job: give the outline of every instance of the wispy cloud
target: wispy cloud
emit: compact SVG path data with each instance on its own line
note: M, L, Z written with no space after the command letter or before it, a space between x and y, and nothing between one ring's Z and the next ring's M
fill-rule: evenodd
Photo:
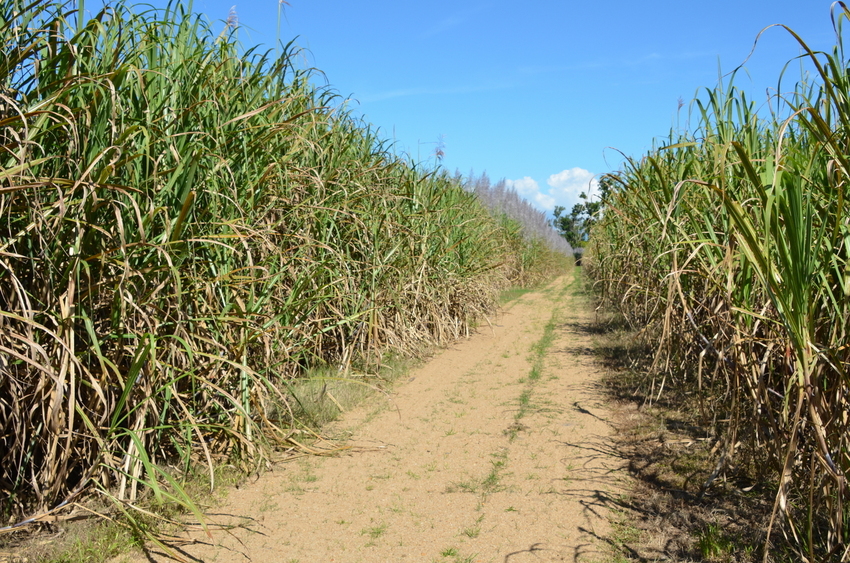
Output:
M653 52L635 58L580 61L572 64L546 65L533 65L520 67L516 70L521 74L528 75L548 74L612 68L637 67L669 61L673 62L688 61L694 59L716 56L716 54L708 51L687 51L689 52L663 53Z
M440 88L419 87L411 88L403 88L374 93L367 93L357 98L364 103L382 101L402 97L432 95L444 95L476 93L501 90L512 88L513 84L505 82L503 83L496 83L476 85L459 86Z
M673 61L671 62L676 62L687 61L699 58L703 58L711 56L715 56L718 54L707 51L685 51L687 52L663 53L653 52L636 58L623 61L626 66L639 66L652 63Z
M374 94L369 94L359 97L360 101L364 102L370 102L381 101L395 98L427 94L428 90L424 88L408 88L406 89L400 89L387 91Z
M596 61L587 61L579 63L567 65L546 65L524 66L517 69L520 74L527 75L533 75L566 72L589 70L612 66L611 63Z
M484 4L478 5L446 16L420 34L420 38L430 38L444 33L460 26L471 20L479 13L488 7Z
M464 23L468 18L461 15L453 15L442 20L421 34L421 38L429 38L445 32Z

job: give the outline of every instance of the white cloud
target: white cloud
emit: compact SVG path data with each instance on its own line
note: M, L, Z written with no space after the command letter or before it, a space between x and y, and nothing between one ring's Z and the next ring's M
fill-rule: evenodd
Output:
M515 190L520 196L533 204L540 209L548 211L553 211L555 204L555 200L547 194L541 192L539 184L533 178L526 176L521 179L515 180L506 180L506 186Z
M522 197L539 209L548 212L552 212L557 204L570 211L575 204L582 201L579 196L583 192L590 197L598 196L598 183L593 173L589 171L578 167L574 167L549 176L547 182L548 188L542 189L536 180L528 176L515 180L506 180L506 186L515 190Z
M570 169L566 169L549 177L546 183L550 186L549 195L555 199L558 205L562 205L569 210L576 203L580 202L580 194L584 193L589 197L598 196L598 182L592 172L578 167L575 167Z
M539 193L534 196L534 201L538 207L544 210L550 211L554 209L556 202L552 197L546 194Z
M524 197L532 196L532 195L540 192L540 188L537 182L529 176L525 176L524 178L517 180L506 180L507 186L517 191L518 194Z

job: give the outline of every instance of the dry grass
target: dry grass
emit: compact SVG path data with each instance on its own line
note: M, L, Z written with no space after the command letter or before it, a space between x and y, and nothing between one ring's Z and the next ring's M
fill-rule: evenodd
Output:
M750 563L762 560L767 523L770 517L775 489L769 482L758 481L754 470L745 464L729 464L721 474L713 475L717 465L717 451L722 443L714 425L700 418L696 396L674 390L663 393L658 401L650 397L651 386L644 375L654 356L633 332L623 328L622 323L609 319L586 329L597 335L594 348L597 359L612 370L604 382L613 408L612 421L617 431L611 445L614 452L627 461L628 472L633 477L631 491L611 502L619 508L610 544L619 561L648 561ZM773 547L767 561L788 562L797 560L792 550L785 553Z
M218 464L230 464L244 471L262 470L273 456L301 445L292 432L315 408L299 411L298 400L313 401L287 391L306 370L327 368L357 378L390 354L406 354L465 335L476 318L495 308L498 291L516 280L517 253L532 250L542 263L554 264L549 250L521 236L517 224L491 215L461 184L439 168L397 157L369 126L353 117L333 90L314 86L311 71L297 67L297 48L290 44L277 56L239 47L230 24L220 32L179 5L142 12L119 2L86 20L83 6L38 0L19 9L20 2L0 3L0 37L5 47L0 95L0 524L27 523L30 516L56 517L89 494L112 504L112 514L128 519L145 536L143 507L177 506L201 516L202 509L187 492L187 476L202 468L212 489Z
M805 54L787 68L807 67L810 73L789 85L786 72L777 91L762 108L734 85L735 73L725 76L717 87L706 91L692 103L691 132L674 131L641 159L629 159L621 172L607 178L606 212L596 225L584 261L608 307L619 312L633 330L639 331L652 356L641 390L650 402L687 400L720 441L712 448L720 477L730 478L740 466L754 473L753 478L774 492L764 545L791 545L801 560L843 560L850 558L850 487L850 378L850 283L850 224L846 193L850 169L850 110L850 82L840 33L850 13L840 1L833 6L837 43L832 53L813 53L802 38L784 26L763 33L790 33ZM717 534L706 527L707 543Z

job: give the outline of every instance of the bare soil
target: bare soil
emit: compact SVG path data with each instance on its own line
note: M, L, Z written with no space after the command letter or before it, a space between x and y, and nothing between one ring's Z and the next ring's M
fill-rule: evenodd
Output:
M385 396L378 395L324 430L350 448L332 457L305 457L278 465L254 481L230 493L225 503L211 512L212 540L191 526L172 547L189 561L242 562L389 562L406 561L489 562L608 561L613 559L611 517L627 484L626 461L613 450L611 416L600 381L603 368L595 362L589 329L594 316L576 288L578 274L569 274L540 290L520 296L474 335L441 351ZM125 556L124 561L169 561L155 545L147 553Z

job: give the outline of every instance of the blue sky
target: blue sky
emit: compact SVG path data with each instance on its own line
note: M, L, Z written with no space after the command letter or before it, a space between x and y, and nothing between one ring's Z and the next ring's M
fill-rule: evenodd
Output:
M415 160L432 160L438 141L444 142L444 166L451 171L488 173L494 181L504 177L525 197L546 211L559 204L570 208L594 176L620 168L624 154L638 158L673 127L686 128L688 104L701 88L716 86L720 68L725 74L745 61L760 30L774 23L788 24L815 49L830 49L836 41L830 18L830 0L645 1L441 0L420 1L398 0L287 0L279 31L283 43L294 39L303 50L299 64L322 69L329 84L352 104L354 109ZM749 91L757 102L765 101L767 89L775 89L782 67L801 52L788 32L774 27L764 34L736 84ZM277 35L278 1L196 0L193 8L217 22L226 19L233 3L240 22L239 39L245 45L263 44L273 50ZM680 97L687 105L678 111Z

